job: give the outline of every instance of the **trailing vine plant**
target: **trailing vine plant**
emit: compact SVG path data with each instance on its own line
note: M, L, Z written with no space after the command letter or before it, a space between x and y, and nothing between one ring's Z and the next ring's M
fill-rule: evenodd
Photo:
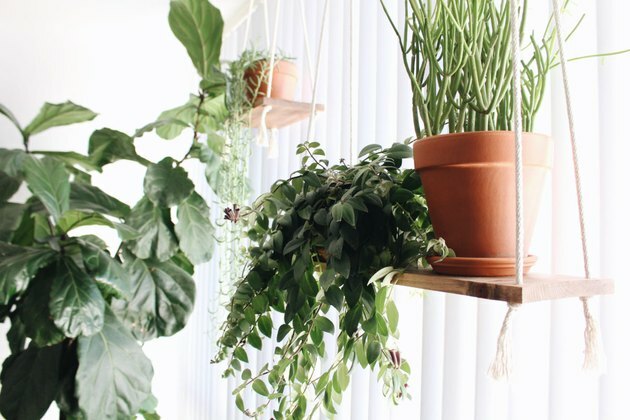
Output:
M333 414L349 381L349 374L355 365L378 370L384 393L395 403L408 396L406 386L410 368L396 348L399 316L388 286L393 277L431 252L448 255L448 248L433 236L419 178L413 170L401 169L402 161L411 156L411 148L405 144L395 144L386 150L377 145L368 146L361 153L362 161L352 166L342 163L330 166L317 142L307 142L298 146L297 153L304 156L302 168L285 180L279 180L249 208L242 210L242 216L250 219L248 263L233 295L219 344L220 350L214 362L227 361L225 376L239 377L242 382L234 391L237 407L249 416L261 415L271 405L275 419L312 417L321 407ZM253 369L248 363L251 353L262 349L264 339L274 347L273 358L260 369ZM259 407L246 407L242 395L247 388L265 397L265 402ZM327 333L336 337L332 349L326 347L324 337ZM330 351L330 362L323 361Z

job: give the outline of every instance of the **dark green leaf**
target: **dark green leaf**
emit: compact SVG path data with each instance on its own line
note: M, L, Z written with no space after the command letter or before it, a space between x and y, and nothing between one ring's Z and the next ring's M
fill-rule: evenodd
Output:
M128 242L130 249L137 257L145 259L150 258L154 256L161 261L167 261L174 255L177 250L177 244L170 219L170 215L168 211L154 206L152 202L144 196L133 209L130 214L128 220L128 225L137 231L141 236L137 239Z
M49 307L50 295L53 277L55 272L55 268L49 268L40 272L31 283L19 308L19 317L24 327L24 332L38 348L53 345L62 341L65 337L62 331L57 328L52 319Z
M326 333L333 334L335 328L333 323L327 318L323 316L318 316L314 321L316 327L320 329L321 331Z
M401 159L408 158L412 157L413 153L411 147L405 144L395 143L392 147L388 149L386 153L389 158L396 159Z
M29 125L24 128L24 133L28 136L38 133L52 127L59 126L88 121L94 119L97 114L86 108L68 101L64 103L56 104L45 103L39 113Z
M343 204L339 202L335 204L334 204L332 208L331 209L332 216L334 221L339 222L342 220L343 216Z
M103 285L116 296L123 299L127 299L130 295L131 291L131 287L128 273L123 268L119 262L111 257L108 252L93 244L87 241L79 240L83 262L88 272L94 277L96 281Z
M9 420L18 419L38 419L43 417L56 395L59 389L60 363L63 345L59 344L51 347L38 348L34 346L19 354L9 358L4 362L2 370L2 388L0 394L0 410L3 416Z
M272 331L273 327L273 323L270 317L266 315L263 315L259 318L258 323L258 327L261 333L267 337L271 338Z
M41 268L49 264L53 259L56 253L50 249L42 249L22 247L12 245L0 242L0 304L7 305L11 297L26 290L30 281Z
M269 392L265 384L262 380L258 379L256 379L252 384L252 389L257 393L263 396L265 396L269 395Z
M263 349L262 348L262 341L260 337L255 333L252 333L247 336L247 342L253 347L259 350Z
M381 346L379 342L377 341L370 341L368 344L366 354L367 360L369 364L371 364L375 362L378 358L381 350Z
M234 357L243 362L246 363L249 361L248 358L247 352L241 347L238 347L234 349Z
M359 152L358 158L359 157L360 158L378 150L382 149L382 146L378 144L371 144L366 146Z
M90 137L88 151L88 153L95 164L99 166L103 166L114 162L118 160L130 160L145 164L150 163L145 159L140 157L137 153L132 138L125 133L107 128L94 131Z
M64 258L58 262L50 294L50 312L54 320L55 325L68 337L76 337L80 335L88 336L99 332L103 326L103 318L105 302L92 278L78 267L71 258Z
M211 259L215 242L213 234L215 229L209 218L210 211L204 199L194 191L189 197L178 206L177 212L178 222L175 226L175 231L179 240L179 246L193 264L200 264L208 261Z
M0 204L0 241L8 242L12 240L13 234L19 227L22 222L24 215L28 208L25 204L6 203L4 204Z
M172 207L178 205L190 195L194 189L194 185L183 168L175 166L175 162L172 158L168 157L158 163L150 165L147 170L144 180L144 191L148 198L155 204L162 207Z
M18 178L12 177L5 173L4 171L0 170L0 203L9 200L18 190L20 186L22 181Z
M352 205L348 203L343 203L342 206L342 219L347 223L352 226L355 226L355 214L354 209Z
M334 256L332 257L340 258L342 254L343 250L344 241L342 237L339 237L331 242L328 248L329 255Z
M46 157L42 159L31 158L24 161L24 168L26 181L30 190L39 198L50 214L57 220L69 208L70 190L69 174L62 163L52 158Z
M339 311L342 309L344 300L343 292L335 285L332 285L326 290L325 295L326 299L329 304L334 307Z
M15 149L6 149L0 148L0 170L6 173L8 176L16 178L21 178L23 173L23 166L24 160L28 158L28 154L26 154L23 150Z
M27 336L25 330L25 326L18 317L14 317L11 321L11 326L6 334L6 338L8 343L11 354L15 354L24 351L26 347ZM7 313L3 318L9 315Z
M289 325L285 324L284 324L279 327L276 339L277 339L278 342L283 340L286 336L291 330L291 328Z
M137 339L144 341L161 336L169 336L181 330L185 325L192 311L195 297L195 285L191 276L185 271L170 261L164 262L149 260L135 259L124 266L130 276L132 292L131 297L128 301L115 300L112 305L117 315L128 327Z
M223 27L223 21L220 11L208 1L202 0L172 0L168 19L171 29L180 42L185 46L190 57L199 74L203 78L210 78L213 74L212 70L214 66L219 64L219 58L221 50Z
M108 308L105 313L105 324L102 331L89 337L80 337L78 341L78 352L79 366L76 376L77 393L80 407L88 419L117 419L126 418L136 414L145 400L150 396L151 382L153 375L153 369L150 362L134 339Z
M91 211L101 213L119 218L126 217L130 210L129 206L122 202L107 194L97 187L90 185L78 183L72 183L70 191L70 207L76 210Z

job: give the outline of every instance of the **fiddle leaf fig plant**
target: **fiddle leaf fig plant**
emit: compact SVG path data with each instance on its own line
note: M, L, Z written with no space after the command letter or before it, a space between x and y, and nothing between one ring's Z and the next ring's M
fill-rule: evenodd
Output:
M396 348L399 316L388 286L396 274L416 264L433 250L435 243L419 178L413 170L401 169L403 160L411 157L411 148L406 144L395 144L386 150L375 144L362 150L362 160L354 165L330 165L318 143L309 141L298 146L297 151L303 157L303 166L288 179L278 181L248 209L242 209L243 216L250 219L248 259L246 268L231 298L216 361L228 360L225 376L233 376L243 381L234 391L238 408L250 416L262 415L270 404L275 418L302 418L313 415L322 407L332 415L349 383L349 374L355 365L378 370L384 393L396 402L408 396L406 388L409 366ZM273 347L273 359L258 370L248 364L250 353L262 349L264 340ZM246 407L242 395L247 388L263 397L264 404L257 407ZM444 247L440 249L445 257L449 249Z
M195 301L194 265L211 260L215 240L209 205L196 189L182 163L193 159L205 164L208 183L217 191L221 151L213 134L227 115L224 100L225 82L219 63L223 22L219 11L206 0L172 0L169 22L175 35L184 44L201 78L199 90L184 106L162 113L159 119L139 129L132 135L106 127L93 132L86 143L87 155L73 151L32 150L31 137L54 127L90 121L97 116L91 110L70 102L44 105L34 119L24 127L9 109L0 104L0 113L16 126L24 148L17 150L0 149L0 322L11 323L7 336L11 354L2 364L0 400L0 413L9 420L42 418L54 400L60 411L60 418L85 419L129 419L139 415L155 419L157 402L151 391L153 367L141 348L144 341L177 333L186 325ZM131 161L145 168L145 178L134 180L143 187L143 196L131 207L92 184L92 174L121 160ZM166 156L155 163L139 154L134 144L135 139L155 129L160 137L171 140L183 133L191 133L191 146L184 157ZM106 243L89 229L95 226L112 230L119 237L115 243Z

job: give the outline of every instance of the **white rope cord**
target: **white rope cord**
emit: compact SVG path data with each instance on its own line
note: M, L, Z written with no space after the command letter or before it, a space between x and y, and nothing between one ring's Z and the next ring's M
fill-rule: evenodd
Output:
M249 37L251 21L251 17L253 12L254 0L250 0L249 3L248 12L246 22L245 32L244 36L243 47L242 49L245 50L247 47L247 45Z
M516 198L516 244L515 249L516 281L519 285L523 284L523 260L524 246L523 217L523 196L522 187L523 183L522 164L522 114L520 53L519 14L519 0L510 0L510 19L514 99L513 112L515 139L515 176ZM509 379L512 371L512 341L511 337L512 315L520 305L508 303L508 308L497 342L496 354L488 372L495 380Z
M355 17L354 0L350 0L350 45L349 68L350 73L349 82L350 95L349 104L350 123L349 132L350 147L349 162L352 163L356 152L356 142L354 136L354 94L354 64L353 60L354 52L354 19Z
M555 23L558 42L558 51L560 58L564 89L572 152L579 218L584 269L586 279L590 279L590 271L583 201L578 149L576 138L571 96L567 68L567 62L564 53L564 40L562 34L562 30L560 16L560 8L557 0L552 0L553 6L553 14ZM583 370L597 371L603 370L603 364L598 325L590 310L587 297L581 297L586 326L584 334L585 340L585 352L583 366Z
M308 27L306 19L305 9L303 0L300 0L301 16L303 28L303 33L304 41L306 52L307 62L311 84L311 89L313 89L314 73L311 56L310 42L308 34Z
M325 2L321 25L318 48L315 72L315 75L313 83L311 106L307 135L307 140L310 141L313 133L314 125L314 120L316 112L316 95L319 77L321 59L324 34L325 30L329 7L329 0L326 0Z
M275 14L275 18L272 42L270 47L269 45L270 56L269 60L267 86L266 96L268 99L271 95L273 80L273 76L275 64L277 37L279 22L279 14L281 6L281 0L277 0ZM261 116L259 132L259 142L264 146L268 146L269 144L268 128L266 123L267 115L272 109L272 105L264 105ZM267 13L265 8L265 18L266 22L265 26L268 31ZM265 7L267 3L265 1ZM263 69L263 75L265 70Z
M263 0L263 7L264 17L265 27L264 25L265 30L266 44L268 48L270 43L269 29L269 25L268 4L268 0Z

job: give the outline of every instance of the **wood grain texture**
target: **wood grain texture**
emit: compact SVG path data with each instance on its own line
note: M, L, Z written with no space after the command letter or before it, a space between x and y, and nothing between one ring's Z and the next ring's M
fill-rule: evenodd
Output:
M311 103L290 101L265 97L256 101L256 105L247 117L248 121L248 125L252 128L256 128L260 127L261 116L264 107L268 105L272 106L271 111L267 113L266 122L268 128L281 128L309 118L311 110ZM316 104L316 113L320 113L324 111L324 105L320 104Z
M534 274L525 276L523 285L517 285L513 277L492 278L488 277L461 277L436 274L430 270L410 270L398 276L395 282L398 285L469 296L486 299L503 301L513 303L525 303L566 298L610 294L614 293L614 281L610 279L586 279L578 277L559 275L540 275Z

